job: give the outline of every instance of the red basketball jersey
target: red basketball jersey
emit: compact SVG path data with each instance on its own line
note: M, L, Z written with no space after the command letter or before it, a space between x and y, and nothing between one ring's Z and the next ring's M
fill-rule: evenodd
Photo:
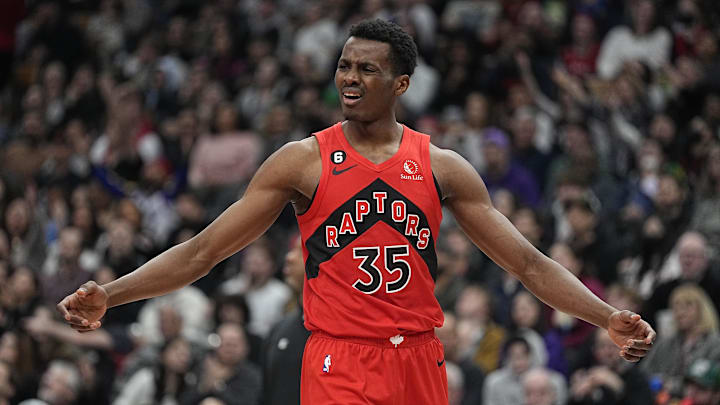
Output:
M309 209L297 217L303 244L306 273L304 292L305 326L312 331L320 330L335 336L344 337L387 338L396 335L426 331L442 325L443 313L434 295L434 283L437 267L435 244L442 214L438 190L430 167L429 136L404 127L400 148L390 159L378 165L365 158L352 148L344 136L342 125L338 124L315 134L322 157L322 175Z

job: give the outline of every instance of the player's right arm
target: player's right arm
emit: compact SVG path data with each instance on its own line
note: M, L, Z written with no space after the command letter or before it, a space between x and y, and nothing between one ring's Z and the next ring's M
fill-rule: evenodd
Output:
M622 350L621 354L626 360L637 361L646 355L655 337L653 328L638 316L628 311L619 311L598 298L570 272L532 246L502 214L494 208L485 184L471 165L456 153L431 146L431 156L433 171L437 177L445 204L451 211L460 226L474 244L482 250L495 262L522 282L527 289L550 306L608 330L612 339Z
M287 144L273 154L263 163L254 176L242 198L228 208L200 233L191 239L167 250L132 272L103 286L98 286L93 282L87 283L59 303L58 310L76 330L91 330L100 326L99 321L107 308L130 302L162 295L187 285L204 276L218 263L245 247L264 233L275 220L288 202L309 200L314 189L312 174L316 173L319 179L319 151L316 140L312 137L304 140Z

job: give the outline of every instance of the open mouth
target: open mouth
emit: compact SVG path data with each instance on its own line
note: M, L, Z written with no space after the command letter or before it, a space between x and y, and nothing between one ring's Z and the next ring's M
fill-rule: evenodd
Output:
M359 102L362 98L362 96L360 92L352 91L345 91L342 93L343 101L346 105L353 105Z

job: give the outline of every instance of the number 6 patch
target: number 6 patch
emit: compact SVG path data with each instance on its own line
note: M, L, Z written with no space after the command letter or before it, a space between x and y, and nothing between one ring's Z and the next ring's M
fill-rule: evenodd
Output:
M346 154L345 152L341 150L336 150L338 151L334 151L331 155L331 159L334 164L340 164L344 162L346 158Z

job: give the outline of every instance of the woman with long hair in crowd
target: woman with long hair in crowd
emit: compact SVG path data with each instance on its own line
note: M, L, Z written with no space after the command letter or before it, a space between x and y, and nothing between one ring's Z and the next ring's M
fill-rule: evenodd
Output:
M113 403L113 405L143 405L147 404L170 405L178 405L180 397L189 385L196 383L197 379L191 371L193 362L190 343L182 337L179 336L166 342L161 351L161 356L156 367L149 367L141 369L134 374L129 380Z
M682 395L683 377L691 364L696 360L704 358L713 359L720 359L720 336L718 332L718 317L717 312L708 296L701 288L694 284L685 284L676 288L671 295L670 304L677 333L659 339L654 349L641 365L642 369L649 375L659 377L663 382L665 388L672 394Z

